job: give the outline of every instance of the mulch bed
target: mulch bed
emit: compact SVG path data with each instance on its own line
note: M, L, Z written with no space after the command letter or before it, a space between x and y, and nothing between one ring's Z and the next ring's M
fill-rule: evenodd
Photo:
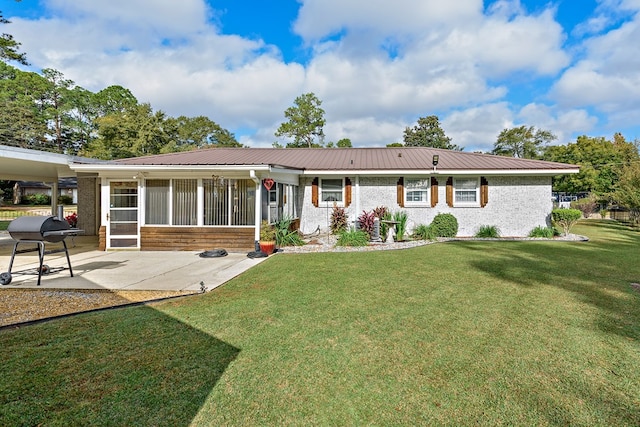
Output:
M116 291L102 290L22 289L9 288L0 290L0 327L4 327L53 317L130 304L194 294L193 291L184 292L168 291Z

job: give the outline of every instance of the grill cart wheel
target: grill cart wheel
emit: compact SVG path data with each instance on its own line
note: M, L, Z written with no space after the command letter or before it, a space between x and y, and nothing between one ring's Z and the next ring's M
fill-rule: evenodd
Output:
M51 268L48 265L44 264L43 264L41 268L41 273L47 275L51 272Z
M0 273L0 284L2 285L6 285L10 284L12 280L12 276L11 273L7 272L2 272L4 273Z

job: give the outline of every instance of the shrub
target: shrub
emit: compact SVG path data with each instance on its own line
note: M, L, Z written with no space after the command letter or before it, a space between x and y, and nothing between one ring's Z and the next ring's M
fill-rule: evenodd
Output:
M552 212L552 219L554 223L563 229L564 235L568 235L572 226L576 224L580 220L582 216L582 212L577 209L554 209Z
M440 213L435 216L431 224L431 226L436 237L456 237L458 230L458 223L456 218L452 214L444 213Z
M500 233L498 228L496 226L486 225L481 225L477 233L476 232L475 237L482 238L496 238L500 237Z
M260 234L260 241L265 242L275 241L276 235L276 231L275 227L274 227L265 220L264 219L261 223Z
M557 234L557 230L553 227L547 227L539 226L530 231L528 237L537 238L552 238Z
M594 195L589 195L591 196L574 201L570 204L571 208L576 209L581 211L585 218L589 218L596 210L598 206L597 200Z
M60 195L58 198L58 203L64 205L72 205L73 203L73 199L71 196L67 195Z
M373 235L374 223L375 215L373 211L369 212L363 211L363 213L358 217L357 221L359 225L360 230L364 231L369 237Z
M286 215L274 223L274 227L276 232L275 237L276 244L279 246L299 246L304 245L304 241L301 238L297 230L291 230L291 224L294 219Z
M361 230L348 230L340 233L339 237L336 243L336 246L366 246L369 241L369 235L365 232Z
M47 194L39 193L37 194L31 194L22 196L21 203L29 205L49 205L51 202L51 198Z
M397 222L395 227L396 233L396 241L400 241L404 240L404 236L406 233L407 213L403 211L393 213L393 221Z
M330 227L332 234L339 234L347 229L348 221L346 213L344 208L338 206L334 203L333 209L331 214L331 218Z
M416 238L423 240L434 240L438 237L435 233L434 229L431 225L420 224L414 229L413 236Z

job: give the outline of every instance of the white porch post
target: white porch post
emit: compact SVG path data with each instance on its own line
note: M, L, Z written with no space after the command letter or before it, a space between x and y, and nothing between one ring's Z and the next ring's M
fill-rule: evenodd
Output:
M256 191L255 202L255 219L254 240L259 242L260 236L261 212L261 181L256 175L254 170L250 170L250 177L254 182L256 186L255 193Z

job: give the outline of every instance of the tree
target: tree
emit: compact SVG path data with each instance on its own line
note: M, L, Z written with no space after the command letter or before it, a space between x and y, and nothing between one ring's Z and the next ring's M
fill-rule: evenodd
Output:
M288 108L284 114L288 121L282 123L275 133L276 138L284 136L294 139L293 142L287 143L287 148L316 147L323 147L323 128L326 122L324 118L324 110L320 107L322 102L312 93L307 93L297 97L294 101L294 106ZM317 139L317 142L313 142Z
M48 123L50 123L52 133L51 138L54 142L58 152L65 152L67 147L67 138L65 126L68 121L68 113L73 107L70 102L69 97L72 87L76 84L71 80L65 79L62 72L52 69L47 68L42 70L42 75L46 82L46 88L40 101Z
M9 144L25 148L50 150L47 140L47 124L43 106L40 100L45 96L46 86L46 80L36 73L21 71L3 62L0 62L0 141L5 144Z
M163 148L176 138L177 132L177 127L167 119L166 115L161 111L154 112L149 104L140 104L121 112L116 112L97 119L99 138L94 141L83 151L83 155L107 160L157 154L161 153Z
M429 147L453 150L462 151L463 148L451 143L451 138L447 137L439 122L439 118L434 115L418 118L418 124L412 128L406 127L404 133L404 145L408 147Z
M402 143L398 142L394 142L386 145L386 147L390 148L397 147L403 147L404 145Z
M620 172L618 180L611 197L621 205L629 209L631 218L636 223L640 223L640 160L636 160L636 161L623 166Z
M174 121L177 129L177 137L174 142L164 147L162 152L172 152L203 148L211 146L226 147L242 147L233 134L205 116L200 116L192 118L181 116L176 119L168 119Z
M128 109L132 108L138 104L136 97L132 94L130 90L118 85L113 85L101 90L95 94L95 103L99 115L104 116L113 113L122 113Z
M553 186L554 191L573 193L586 192L592 192L603 197L613 192L615 183L618 181L621 168L625 165L640 159L637 146L633 143L627 142L621 134L616 134L613 142L601 137L595 137L581 136L577 138L576 142L565 145L547 147L544 151L543 160L580 165L580 173L554 177Z
M337 143L329 142L326 147L329 148L352 148L352 144L350 139L348 138L341 138Z
M0 61L4 62L13 61L17 62L24 65L29 65L26 59L26 53L19 53L18 50L21 44L14 39L12 35L4 33L0 33ZM0 24L8 24L11 22L4 18L0 10Z
M538 129L534 127L521 126L509 129L504 129L498 136L493 149L492 154L511 157L533 159L539 159L545 146L552 141L558 139L555 135L549 131Z

